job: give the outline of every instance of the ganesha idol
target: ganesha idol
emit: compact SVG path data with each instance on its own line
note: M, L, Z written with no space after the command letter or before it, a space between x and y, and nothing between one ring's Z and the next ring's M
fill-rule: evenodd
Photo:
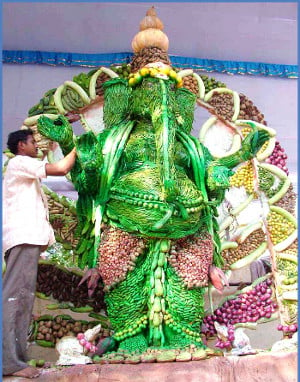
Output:
M77 249L81 268L89 267L86 277L91 293L99 276L104 283L107 313L113 329L118 351L143 352L150 348L164 348L173 349L191 346L206 350L199 333L204 314L204 294L210 282L219 290L225 281L220 269L223 263L218 233L217 208L223 200L234 167L254 157L269 136L265 130L254 129L243 141L240 149L231 155L216 159L201 142L191 134L193 126L196 96L182 85L180 73L173 70L166 51L156 40L145 39L145 46L135 46L135 54L157 47L161 54L140 65L127 79L116 77L103 83L104 95L103 113L104 129L96 135L92 130L76 137L67 118L60 114L55 120L42 115L38 121L38 129L43 136L59 143L64 155L71 151L75 144L77 151L77 161L71 172L72 181L78 193L77 213L81 228L80 239Z

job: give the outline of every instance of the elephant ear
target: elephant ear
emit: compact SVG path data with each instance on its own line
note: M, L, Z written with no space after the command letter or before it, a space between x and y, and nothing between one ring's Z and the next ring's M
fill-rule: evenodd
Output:
M196 101L196 95L187 89L185 88L178 88L176 91L176 101L177 105L176 116L177 122L181 129L183 129L186 133L190 133L192 129L193 124L195 107Z
M118 125L125 121L130 111L130 99L131 89L128 84L128 81L120 78L114 78L114 79L107 81L103 84L104 92L104 97L103 118L105 127L108 128Z

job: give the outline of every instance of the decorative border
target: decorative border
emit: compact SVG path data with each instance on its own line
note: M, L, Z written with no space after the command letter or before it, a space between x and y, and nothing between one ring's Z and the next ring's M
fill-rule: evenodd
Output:
M134 53L127 52L104 54L86 54L76 53L54 52L30 51L22 51L2 50L2 63L25 64L44 64L54 66L62 65L67 66L94 67L102 66L119 65L130 62ZM169 55L171 61L174 66L209 72L215 72L231 74L243 74L258 75L288 78L298 78L298 65L287 65L249 62L227 61L215 60L176 56Z

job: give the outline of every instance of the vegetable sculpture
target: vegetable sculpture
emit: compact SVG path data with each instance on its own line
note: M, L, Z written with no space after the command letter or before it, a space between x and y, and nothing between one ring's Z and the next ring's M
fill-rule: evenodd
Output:
M222 86L218 87L190 70L175 71L161 43L167 41L165 37L156 44L153 30L164 28L161 22L151 10L140 27L144 35L148 31L150 38L135 37L135 53L131 65L131 74L121 77L113 70L104 68L81 75L48 92L47 106L32 107L24 125L38 127L41 141L47 146L48 139L59 142L64 156L76 146L78 157L70 177L79 195L76 207L79 237L75 249L81 269L90 268L83 280L88 282L90 295L96 287L100 276L103 280L107 310L119 352L143 352L149 349L194 347L202 351L201 359L213 353L202 342L200 330L204 315L204 294L210 282L219 290L224 282L222 270L240 268L256 258L268 248L263 223L253 224L239 235L226 241L228 229L243 210L256 199L259 185L253 173L255 156L263 160L271 154L275 145L274 131L266 126L261 115L246 97ZM226 153L213 153L206 146L210 132L218 120L234 132L231 144ZM221 220L219 214L224 206L225 193L228 188L245 186L248 195L240 206L229 209ZM277 202L289 187L286 174L271 164L262 164L260 170L271 177L279 174L284 183L273 190L272 203ZM203 126L198 139L191 134L196 102L214 114ZM87 133L75 137L70 123L79 118ZM272 206L272 214L278 213L284 220L287 215L282 213L283 208ZM295 229L295 223L289 214L288 236ZM95 121L101 120L99 104L103 109L103 130ZM97 117L89 119L88 110L96 111ZM223 107L224 113L217 111L221 101ZM255 121L246 115L256 113ZM246 240L255 235L254 242ZM196 87L198 92L187 90ZM293 243L294 237L284 248ZM101 88L97 85L102 77ZM281 237L277 246L283 242ZM232 170L237 168L235 176Z

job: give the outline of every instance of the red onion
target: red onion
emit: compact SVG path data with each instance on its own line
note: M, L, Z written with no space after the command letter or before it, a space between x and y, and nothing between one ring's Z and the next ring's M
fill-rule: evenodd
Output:
M296 324L292 324L289 326L289 330L293 332L296 332L297 330L297 325Z

